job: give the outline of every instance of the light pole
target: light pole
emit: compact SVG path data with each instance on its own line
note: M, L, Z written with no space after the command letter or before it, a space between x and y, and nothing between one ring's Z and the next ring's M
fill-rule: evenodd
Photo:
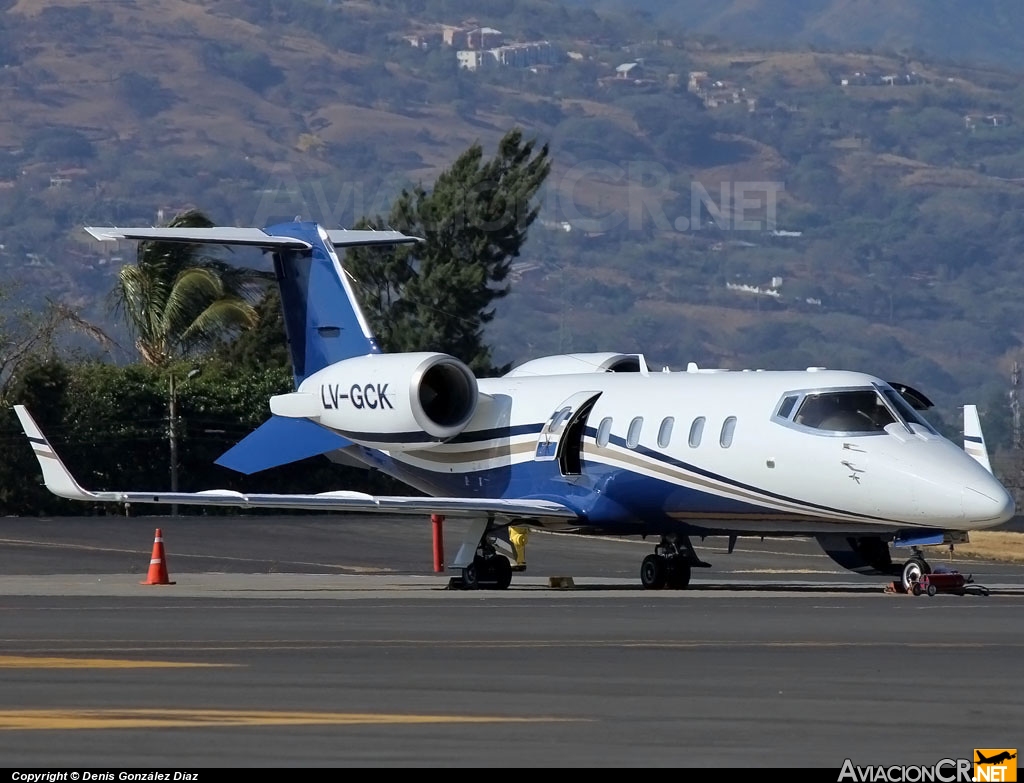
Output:
M170 457L170 476L171 492L178 492L178 456L177 409L177 390L173 371L169 376L168 434ZM188 372L185 381L190 380L201 372L201 368L194 368ZM171 504L171 516L177 516L177 504Z

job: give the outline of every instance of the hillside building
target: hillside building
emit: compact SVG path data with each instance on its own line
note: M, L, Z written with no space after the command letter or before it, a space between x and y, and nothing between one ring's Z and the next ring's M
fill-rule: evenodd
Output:
M524 68L539 65L549 65L558 62L560 50L548 41L538 41L509 44L482 50L461 50L457 52L459 66L473 71L487 67L511 67Z

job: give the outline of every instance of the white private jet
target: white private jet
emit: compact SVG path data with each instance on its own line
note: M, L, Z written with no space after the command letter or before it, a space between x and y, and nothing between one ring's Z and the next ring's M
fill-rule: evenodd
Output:
M640 567L640 582L649 589L688 587L693 567L707 567L691 546L691 536L728 536L730 553L738 537L812 536L837 563L856 572L899 576L906 588L931 570L919 547L967 541L969 531L996 526L1013 516L1014 499L991 473L976 409L965 406L965 449L943 438L918 412L932 404L916 390L862 373L811 368L801 371L650 370L642 355L609 353L550 356L529 361L500 378L477 378L461 360L441 352L382 354L357 302L336 248L418 241L397 232L328 230L314 223L293 222L266 228L87 228L98 240L151 240L257 246L270 253L280 287L296 391L270 398L271 418L216 462L247 474L316 455L378 469L422 492L424 496L374 496L345 490L306 495L243 494L238 492L86 491L74 480L24 406L14 406L52 493L74 500L440 515L474 520L451 567L461 572L460 587L508 588L514 569L497 545L509 525L595 535L656 537L657 542ZM889 544L912 549L904 563L893 563Z

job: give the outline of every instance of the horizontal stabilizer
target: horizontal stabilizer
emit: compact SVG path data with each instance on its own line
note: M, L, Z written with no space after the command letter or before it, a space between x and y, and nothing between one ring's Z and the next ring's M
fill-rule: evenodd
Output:
M275 415L215 461L217 464L244 474L249 474L322 454L352 445L350 441L339 435L306 419L288 418Z
M99 241L135 240L146 241L150 240L196 244L215 244L257 247L267 249L311 249L311 243L295 237L269 233L263 229L248 227L215 226L211 227L127 227L85 227L86 231ZM337 230L324 230L334 247L385 246L418 242L419 238L392 231L335 229Z
M403 234L399 231L334 229L325 231L334 247L349 247L406 244L422 241L420 238Z
M223 227L172 228L168 227L138 228L94 227L85 227L86 231L96 239L102 241L115 241L124 239L137 240L154 240L170 242L184 242L192 244L216 244L250 246L271 249L311 249L311 244L303 240L287 236L275 236L257 228Z

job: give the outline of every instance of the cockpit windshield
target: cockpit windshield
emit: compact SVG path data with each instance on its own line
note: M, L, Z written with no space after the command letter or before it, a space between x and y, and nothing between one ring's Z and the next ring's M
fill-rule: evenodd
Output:
M938 434L934 427L915 410L900 393L890 387L882 387L881 390L891 405L908 423L918 425L925 429L932 434Z
M883 432L886 426L897 421L875 388L810 393L804 396L794 419L795 423L811 428L830 432L863 433Z
M890 386L875 382L870 387L788 392L778 404L773 418L780 422L790 422L799 426L829 433L860 434L875 434L885 432L888 425L898 423L907 433L922 430L934 435L939 434L902 394Z

